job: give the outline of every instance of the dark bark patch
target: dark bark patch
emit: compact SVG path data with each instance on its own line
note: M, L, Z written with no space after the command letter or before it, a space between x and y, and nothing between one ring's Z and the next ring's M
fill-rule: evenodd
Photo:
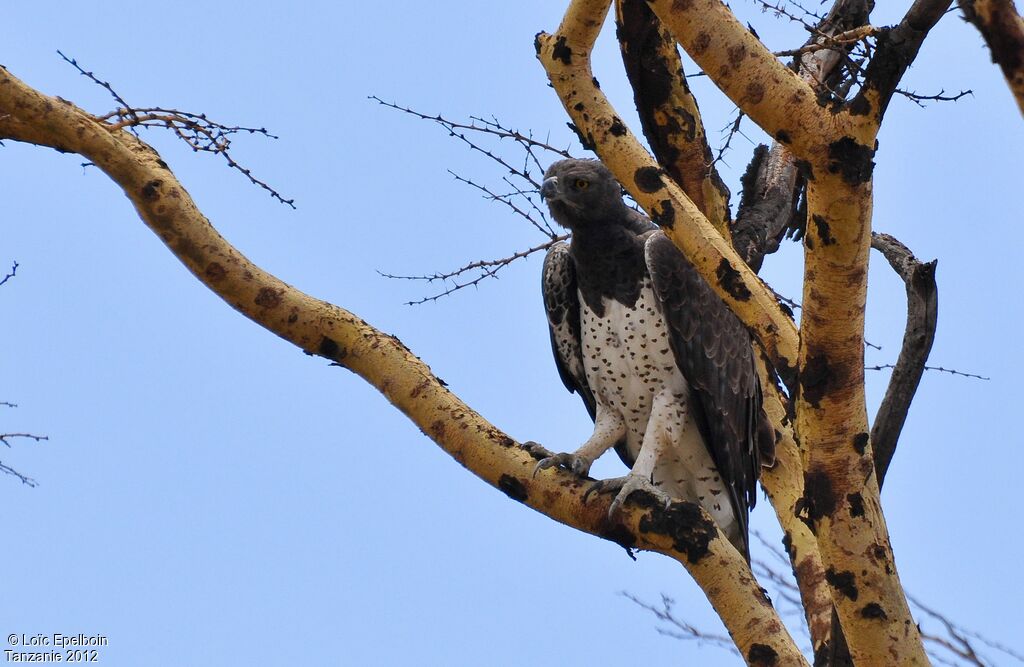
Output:
M782 542L784 549L792 563L796 561L796 552L792 540L792 535L790 531L786 531L783 537Z
M583 148L592 151L596 149L596 143L593 137L590 133L585 134L580 130L578 126L571 122L566 122L567 126L575 133Z
M650 508L651 512L642 517L639 524L640 531L644 533L654 533L664 535L672 539L674 550L685 554L690 564L695 564L708 555L710 542L719 536L719 532L713 521L706 519L697 504L686 502L674 502L667 510L659 500L646 493L635 493L632 497L638 504Z
M836 590L852 601L856 601L859 594L856 585L856 581L854 573L849 571L836 572L833 568L829 568L826 572L826 581Z
M833 376L833 371L829 368L828 356L821 351L811 351L799 375L799 381L802 398L815 408L819 408L821 399L828 394Z
M770 667L778 664L778 654L773 648L767 645L758 643L754 643L748 652L747 659L748 665L760 667L761 666Z
M775 139L781 143L786 144L790 144L792 141L791 137L787 131L783 130L779 130L775 135Z
M741 44L730 46L727 50L727 56L730 63L733 67L739 66L747 55L745 46L741 43Z
M320 342L317 352L320 356L338 361L344 359L347 355L347 350L331 338L324 336Z
M756 82L750 82L745 89L745 98L752 104L758 104L763 101L765 94L765 89L762 83Z
M580 102L576 104L575 104L573 108L577 111L579 112L584 111L585 107L584 103Z
M687 141L692 142L696 139L697 123L694 115L685 109L681 108L677 108L675 111L686 122L685 134ZM678 132L683 131L682 126L677 129L673 130L673 132Z
M874 164L873 160L874 150L870 147L858 143L851 137L847 136L829 144L828 151L829 162L828 169L830 173L839 175L849 185L856 186L868 182L872 176Z
M141 190L141 195L144 200L151 201L157 199L159 196L159 190L163 183L161 180L151 180L144 185Z
M205 268L204 275L207 280L214 283L218 282L226 277L226 271L220 263L216 262L212 262Z
M882 607L877 603L872 602L867 604L861 609L860 613L863 618L872 619L887 620L888 618L886 613Z
M815 177L812 166L808 160L796 160L794 164L797 168L799 172L806 180L811 181L815 180Z
M634 181L639 189L643 192L648 193L657 192L665 187L662 177L663 169L648 166L637 169L634 175Z
M612 122L610 126L609 131L613 136L619 137L623 136L627 134L627 129L620 119L617 117L613 117Z
M862 456L865 452L869 441L869 433L863 432L854 436L853 441L853 445L858 454Z
M672 12L683 12L687 11L692 8L693 0L673 0L672 7Z
M818 214L812 214L812 220L815 225L818 236L826 247L827 246L834 245L836 242L835 238L831 235L829 222L824 217Z
M871 110L871 105L865 97L866 96L858 94L847 106L847 107L851 116L868 115Z
M524 503L528 498L528 492L524 484L518 478L504 473L499 479L498 484L498 488L510 498L519 502Z
M628 551L636 548L636 539L635 535L620 523L616 522L606 521L599 532L600 536L614 542Z
M798 512L806 517L813 523L818 521L824 516L833 514L836 507L836 499L831 480L826 472L819 470L811 470L804 473L804 496L798 500Z
M269 309L273 309L280 305L282 300L280 291L269 287L263 287L254 299L255 304L263 308Z
M597 78L596 77L592 77L592 83L596 89L600 89L600 84Z
M652 213L652 221L660 227L672 229L675 221L675 211L671 200L662 200L657 208Z
M700 55L708 49L711 43L711 38L709 34L705 32L700 32L695 38L693 47L695 55Z
M738 301L746 301L750 299L752 295L748 288L743 282L740 273L733 268L729 263L727 259L723 258L716 270L716 277L721 287L735 299Z
M567 44L567 39L564 35L557 38L552 51L552 56L555 60L559 60L566 65L571 65L573 55L572 50Z
M852 518L863 517L865 514L865 509L862 494L858 493L847 494L847 500L850 506L849 513Z

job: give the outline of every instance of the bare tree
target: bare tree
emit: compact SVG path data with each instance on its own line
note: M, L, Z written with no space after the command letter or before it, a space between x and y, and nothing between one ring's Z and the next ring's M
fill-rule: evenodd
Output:
M915 0L897 26L870 26L871 1L839 0L828 13L810 22L810 41L781 57L795 57L790 67L765 47L720 0L618 0L619 42L651 155L603 96L591 69L589 55L612 0L572 0L557 31L536 36L537 53L584 146L597 154L642 208L661 226L754 335L759 356L766 409L778 435L778 462L762 478L782 526L817 664L928 664L925 644L898 576L878 493L928 353L935 326L934 265L918 262L902 244L871 230L872 175L875 139L890 100L929 31L946 12L951 1ZM350 311L306 295L256 266L218 234L159 156L134 130L152 124L168 127L196 149L227 155L231 132L263 130L214 124L202 115L161 108L134 109L124 104L112 113L94 116L62 98L48 97L0 68L0 138L79 153L123 188L143 220L200 281L248 318L304 350L348 368L374 386L461 464L514 499L564 524L632 548L660 552L682 564L700 585L727 627L730 640L748 664L806 664L806 659L748 564L697 505L678 501L666 509L641 493L610 519L607 498L586 499L588 481L556 468L532 475L539 455L475 413L396 338L374 328ZM881 251L908 284L909 314L905 343L881 412L869 422L864 394L864 317L867 258L872 246ZM676 44L776 143L757 153L746 177L737 218L731 219L727 193L718 176L697 106L682 74ZM791 229L803 230L805 274L800 325L756 273L761 261ZM254 183L285 199L242 169Z

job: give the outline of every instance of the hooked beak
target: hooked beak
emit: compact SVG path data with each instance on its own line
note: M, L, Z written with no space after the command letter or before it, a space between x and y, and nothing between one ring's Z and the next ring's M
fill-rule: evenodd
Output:
M557 195L558 191L558 177L549 177L542 182L540 193L543 200L548 200Z

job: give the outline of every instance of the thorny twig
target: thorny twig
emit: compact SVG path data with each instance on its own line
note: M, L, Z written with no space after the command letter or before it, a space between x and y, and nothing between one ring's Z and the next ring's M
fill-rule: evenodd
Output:
M7 282L12 278L16 276L17 270L20 264L16 261L14 261L11 268L7 274L3 276L0 280L0 287Z
M948 369L943 367L931 366L924 366L925 371L937 371L965 377L988 381L992 378L983 376L976 374L968 373L952 369ZM869 370L880 371L894 368L895 364L880 364L875 366L866 366L864 370Z
M750 140L741 130L741 123L746 114L741 110L737 110L737 117L729 124L722 128L721 132L727 133L724 143L720 145L716 156L709 167L709 169L713 168L716 163L723 160L724 155L728 150L735 135L739 134Z
M620 594L655 615L659 621L671 625L672 629L657 626L656 631L660 634L678 639L695 641L699 645L711 645L738 655L739 653L730 637L723 635L704 631L681 619L675 615L673 609L675 601L671 598L663 594L660 608L645 602L627 592L621 592Z
M415 280L429 283L439 281L446 283L446 289L436 294L408 302L409 306L434 301L461 289L477 285L487 278L496 278L499 271L513 262L535 253L547 250L554 243L565 239L568 235L560 235L554 230L534 197L540 190L540 174L544 168L540 155L552 154L558 158L573 158L568 149L557 148L549 142L535 139L532 132L522 132L510 128L494 117L469 116L469 122L455 121L440 115L431 115L373 96L368 98L383 106L438 125L473 151L483 155L506 171L501 180L509 190L504 192L452 171L447 170L457 181L482 192L486 199L503 205L543 234L548 239L540 244L499 259L473 261L453 271L424 275L396 275L378 272L382 276L393 279ZM522 166L514 165L515 161L480 143L475 137L496 139L499 143L508 140L523 151Z
M974 96L971 89L961 91L952 95L946 95L944 89L941 89L938 94L926 95L921 94L911 91L898 88L894 91L910 100L921 107L926 107L925 101L951 101L955 102L968 95Z
M230 155L231 135L242 133L258 134L270 139L278 139L265 128L226 125L209 119L205 115L160 107L132 107L113 88L110 83L99 79L93 72L84 70L75 60L58 51L61 57L89 79L108 90L120 106L114 111L98 117L99 121L108 121L111 130L126 129L138 136L137 128L167 128L196 152L205 152L222 155L229 167L240 172L253 184L268 192L271 197L295 209L294 199L286 199L276 190L267 183L253 176L251 170L242 166Z
M37 442L48 440L48 436L39 436L28 433L5 433L0 435L0 443L10 448L12 446L10 441L16 439L26 439L33 440ZM33 479L21 473L15 469L1 462L0 463L0 473L4 473L17 478L24 484L33 487L37 487L37 482ZM16 407L14 404L7 402L2 402L3 406Z
M517 215L525 219L539 231L554 240L558 235L550 226L544 215L525 191L518 189L506 194L497 194L488 187L458 174L451 170L447 171L458 181L479 190L485 194L487 199L505 204ZM524 210L513 201L512 197L522 197L528 201L533 211L540 213L541 219L539 223L530 211ZM513 188L517 187L505 178L504 181Z
M81 75L85 76L98 85L106 89L119 105L131 116L134 112L129 104L117 93L109 82L101 80L92 72L84 69L78 64L77 60L69 57L59 50L57 52L63 60L77 69Z
M535 149L555 154L564 158L574 158L568 147L564 149L558 148L545 141L536 140L530 132L524 134L501 124L495 117L489 120L476 116L470 116L470 123L454 121L439 115L429 115L395 103L386 101L376 96L368 97L381 105L413 116L422 120L432 121L448 131L450 136L454 137L465 143L470 149L481 153L506 169L511 173L531 183L535 188L540 189L540 184L533 176L528 166L524 168L514 167L500 156L469 139L465 132L471 132L495 137L499 140L510 139L521 146L538 169L543 170L540 161L533 152Z
M537 252L545 251L555 243L567 239L567 235L555 237L544 243L499 259L475 261L453 271L428 275L395 275L378 272L381 276L392 279L421 281L431 283L436 281L451 282L451 286L439 293L414 301L407 302L406 305L417 305L437 300L460 289L476 285L487 278L497 278L497 272L512 262L526 257ZM472 279L465 282L459 282L456 278L473 271L478 271L479 275Z

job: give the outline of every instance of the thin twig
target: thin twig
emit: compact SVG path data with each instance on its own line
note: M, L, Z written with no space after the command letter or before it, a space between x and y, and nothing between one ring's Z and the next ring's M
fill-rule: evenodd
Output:
M268 192L272 198L295 209L294 199L286 199L267 183L255 177L250 170L234 160L229 151L231 143L230 136L237 133L259 134L270 139L279 138L263 128L225 125L208 119L206 115L159 107L140 108L129 105L123 97L114 90L111 84L98 78L95 73L82 68L76 60L58 51L59 55L83 75L109 91L120 107L116 110L96 118L102 121L107 121L111 130L127 129L138 137L138 128L164 128L169 129L196 152L206 152L222 155L229 167L240 172L253 184Z
M451 282L451 286L439 293L414 301L409 301L404 305L418 305L437 300L458 290L477 285L487 278L497 278L498 271L515 261L549 248L555 243L565 240L568 236L563 234L541 244L499 259L475 261L455 270L449 272L426 275L397 275L378 272L382 277L393 279L419 281L430 283L438 281ZM472 279L465 282L458 282L457 278L471 271L479 271L479 275Z
M32 440L38 442L49 440L48 436L40 436L28 433L7 433L5 434L0 434L0 442L10 448L11 444L9 440L17 438Z
M923 369L927 371L936 371L948 373L954 375L986 381L991 381L990 377L983 376L976 374L964 372L953 369L949 369L942 367L924 365ZM873 366L865 366L865 370L881 371L882 370L893 369L897 366L894 364L881 364Z
M0 472L13 476L20 480L22 483L31 487L35 487L39 485L34 479L26 476L14 469L0 462Z
M16 276L17 270L20 264L16 261L14 261L10 270L0 281L0 287L7 282L12 278Z
M57 52L60 57L79 71L79 73L107 90L118 104L130 114L135 114L131 107L122 96L115 91L109 82L101 80L92 71L87 71L78 64L77 60L69 57L59 50Z
M524 191L518 190L508 195L496 194L486 186L482 185L451 170L447 171L458 181L479 190L485 194L487 199L505 204L517 214L525 219L539 231L554 240L558 235L553 230L548 223L545 216L541 213L542 217L539 223L529 211L525 211L509 199L510 196L526 196ZM507 179L505 182L512 185ZM538 208L533 204L534 209Z

